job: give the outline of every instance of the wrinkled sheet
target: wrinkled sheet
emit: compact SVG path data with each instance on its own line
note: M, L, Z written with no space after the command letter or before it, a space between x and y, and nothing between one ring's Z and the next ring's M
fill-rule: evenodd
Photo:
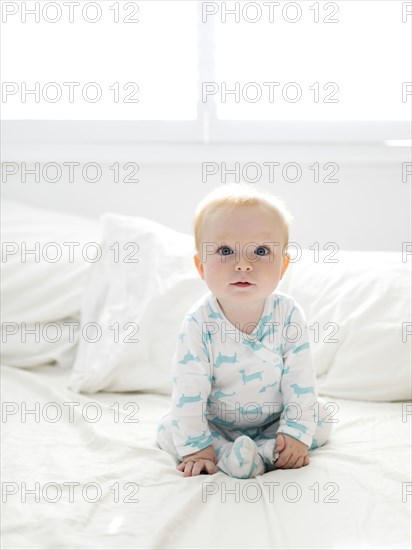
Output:
M117 549L251 549L396 549L410 548L411 470L410 438L412 418L404 413L412 410L411 404L363 402L321 397L338 405L332 418L337 420L330 440L324 447L310 452L310 466L295 470L279 470L248 480L238 480L221 473L188 478L176 470L176 461L156 445L156 429L159 418L168 409L170 397L142 393L78 395L66 388L70 372L50 366L30 370L2 367L2 499L2 548L7 549Z

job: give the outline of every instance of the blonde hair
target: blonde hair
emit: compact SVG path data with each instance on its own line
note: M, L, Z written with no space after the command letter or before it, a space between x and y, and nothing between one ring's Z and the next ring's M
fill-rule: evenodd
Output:
M274 213L280 217L284 226L285 236L284 250L286 250L289 240L289 233L290 227L293 217L287 209L282 200L271 193L264 190L255 184L241 183L228 183L220 186L212 191L201 200L196 209L193 224L195 240L195 252L199 254L202 247L202 231L204 227L204 222L210 213L219 213L226 209L233 209L243 207L250 207L258 205L263 205L269 208Z

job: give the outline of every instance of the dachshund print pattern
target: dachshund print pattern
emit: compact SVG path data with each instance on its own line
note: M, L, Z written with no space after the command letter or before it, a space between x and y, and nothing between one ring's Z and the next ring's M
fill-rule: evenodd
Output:
M234 326L225 316L216 297L209 291L196 302L187 313L181 326L171 369L173 382L172 401L170 411L173 443L181 456L195 452L210 445L213 424L227 430L240 430L267 426L279 419L279 432L287 434L301 441L310 447L316 428L318 399L315 373L309 340L308 329L303 311L294 298L278 290L266 298L262 315L251 334L247 334L244 326Z

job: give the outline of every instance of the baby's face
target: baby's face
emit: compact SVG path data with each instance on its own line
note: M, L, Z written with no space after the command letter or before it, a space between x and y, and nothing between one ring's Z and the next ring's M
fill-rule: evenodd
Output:
M283 258L282 251L285 239L283 222L263 205L249 207L243 207L221 213L214 213L205 220L202 237L202 249L199 255L194 256L195 263L200 275L205 281L208 287L221 303L227 302L255 305L264 301L266 297L275 290L288 265L288 257ZM235 285L240 281L246 281L248 285Z

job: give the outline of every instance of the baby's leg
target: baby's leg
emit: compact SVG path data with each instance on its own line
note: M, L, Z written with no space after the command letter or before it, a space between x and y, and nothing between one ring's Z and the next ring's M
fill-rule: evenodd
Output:
M209 427L211 430L212 436L218 438L220 435L221 443L216 452L218 457L217 466L220 470L232 477L247 479L265 473L265 466L258 452L254 440L248 434L249 430L224 430L209 422Z
M279 426L279 419L275 421L254 439L260 455L261 455L264 462L270 469L273 469L273 461L277 455L275 450L276 446L276 437ZM317 426L314 434L312 443L308 450L313 450L325 444L329 438L334 424L329 421L333 411L332 407L326 409L326 402L318 398L319 405L318 409L319 415Z
M319 413L319 417L317 423L317 428L316 428L312 443L309 450L312 450L322 446L326 443L330 436L333 428L334 422L330 421L335 419L333 417L335 411L337 407L334 402L327 402L321 399L318 399L319 405L318 409ZM328 403L332 404L328 407Z
M169 413L162 417L159 423L157 430L157 442L160 448L166 451L180 461L180 457L179 457L174 444L172 437L172 427L171 422L170 413Z
M209 422L208 424L212 437L212 445L215 450L217 461L216 466L223 472L233 477L247 478L264 473L265 469L264 465L253 440L241 432L234 431L226 432L221 428ZM172 436L172 422L170 416L170 412L161 419L158 427L157 436L157 441L160 447L169 453L181 462L183 458L177 453Z
M162 417L159 423L157 431L157 442L160 447L172 455L181 462L183 457L179 455L174 444L172 433L172 428L179 426L174 426L169 412L167 414ZM216 426L209 422L208 426L212 436L212 446L216 453L216 454L218 460L221 453L229 451L232 447L233 443L230 438L220 427ZM193 452L197 451L194 447Z
M217 467L229 476L244 479L248 479L265 473L265 466L256 446L255 441L246 435L241 435L235 441L227 444L228 448L224 450L220 453L220 457L217 463Z
M274 460L278 455L275 454L276 442L276 437L279 426L279 419L271 424L257 436L254 440L256 444L260 456L261 456L264 463L269 470L273 468Z

